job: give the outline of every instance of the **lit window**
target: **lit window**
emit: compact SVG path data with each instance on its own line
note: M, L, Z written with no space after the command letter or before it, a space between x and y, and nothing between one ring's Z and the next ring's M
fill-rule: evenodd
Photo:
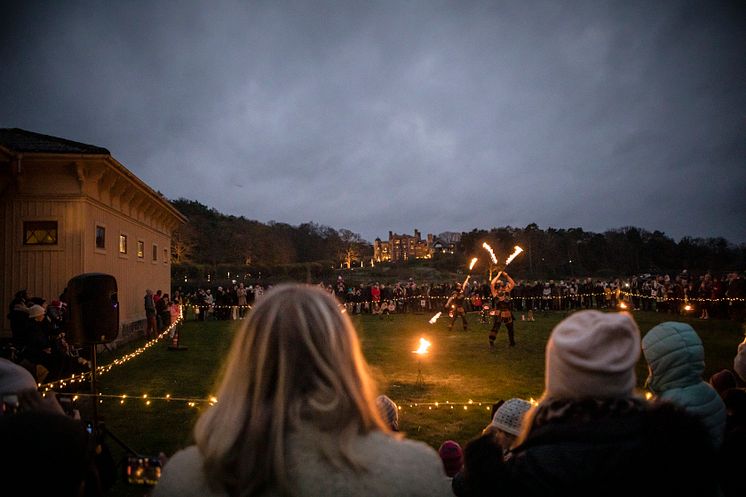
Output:
M24 245L57 245L58 241L58 234L57 221L28 221L23 223L24 235Z
M106 231L105 227L99 226L97 224L95 234L95 243L96 248L101 249L105 249L105 237Z
M119 253L122 254L127 254L128 249L127 244L127 235L123 234L120 234L119 241Z
M140 258L144 258L144 243L142 240L138 240L137 245L137 257Z

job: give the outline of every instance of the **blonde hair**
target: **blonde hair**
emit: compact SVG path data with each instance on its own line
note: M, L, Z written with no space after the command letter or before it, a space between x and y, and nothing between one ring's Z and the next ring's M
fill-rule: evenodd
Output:
M349 447L353 437L375 430L388 431L375 404L376 392L353 325L346 313L341 312L335 298L323 290L312 286L283 284L274 288L259 300L235 336L217 390L218 402L201 416L194 429L195 441L204 459L204 469L208 482L216 489L223 489L233 496L253 496L271 488L283 495L292 495L285 462L287 433L298 429L302 421L311 423L317 429L330 435L319 440L319 447L333 465L361 469Z

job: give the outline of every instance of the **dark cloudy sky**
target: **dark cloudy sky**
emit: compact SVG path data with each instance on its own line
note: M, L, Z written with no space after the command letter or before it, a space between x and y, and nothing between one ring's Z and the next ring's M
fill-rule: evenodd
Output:
M579 227L598 232L630 225L664 232L673 238L723 236L735 243L746 241L746 1L624 1L360 2L128 1L111 2L4 2L0 25L0 127L17 127L106 147L126 167L169 198L192 198L226 213L296 225L308 221L354 230L370 241L393 230L400 233L458 231L499 226Z

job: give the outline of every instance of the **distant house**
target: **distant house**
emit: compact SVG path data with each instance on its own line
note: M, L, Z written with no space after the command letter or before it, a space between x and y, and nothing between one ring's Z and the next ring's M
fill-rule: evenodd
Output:
M374 242L374 262L384 262L389 261L400 262L412 259L428 259L432 257L433 251L433 234L428 234L426 240L423 240L419 231L415 228L414 235L398 235L389 230L389 236L388 241L382 241L378 237Z
M83 273L97 272L111 274L117 279L120 307L120 338L124 339L138 330L144 318L143 299L146 288L169 292L171 285L170 244L172 232L187 220L165 198L139 179L114 158L107 149L19 129L0 129L0 265L0 300L5 310L17 290L27 289L30 295L45 298L48 302L58 298L71 278ZM9 336L10 325L3 312L2 335Z

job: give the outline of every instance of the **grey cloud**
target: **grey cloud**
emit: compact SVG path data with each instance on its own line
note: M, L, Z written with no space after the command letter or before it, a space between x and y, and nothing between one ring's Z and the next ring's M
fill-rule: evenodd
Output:
M0 127L19 127L107 147L132 171L167 196L193 198L219 210L264 221L299 223L312 221L361 233L367 239L419 228L423 233L532 223L597 231L628 225L661 230L674 237L722 235L734 242L746 242L744 183L745 38L743 4L738 2L254 2L220 1L207 6L201 2L66 2L62 4L19 2L1 22L0 56L12 69L0 82Z

